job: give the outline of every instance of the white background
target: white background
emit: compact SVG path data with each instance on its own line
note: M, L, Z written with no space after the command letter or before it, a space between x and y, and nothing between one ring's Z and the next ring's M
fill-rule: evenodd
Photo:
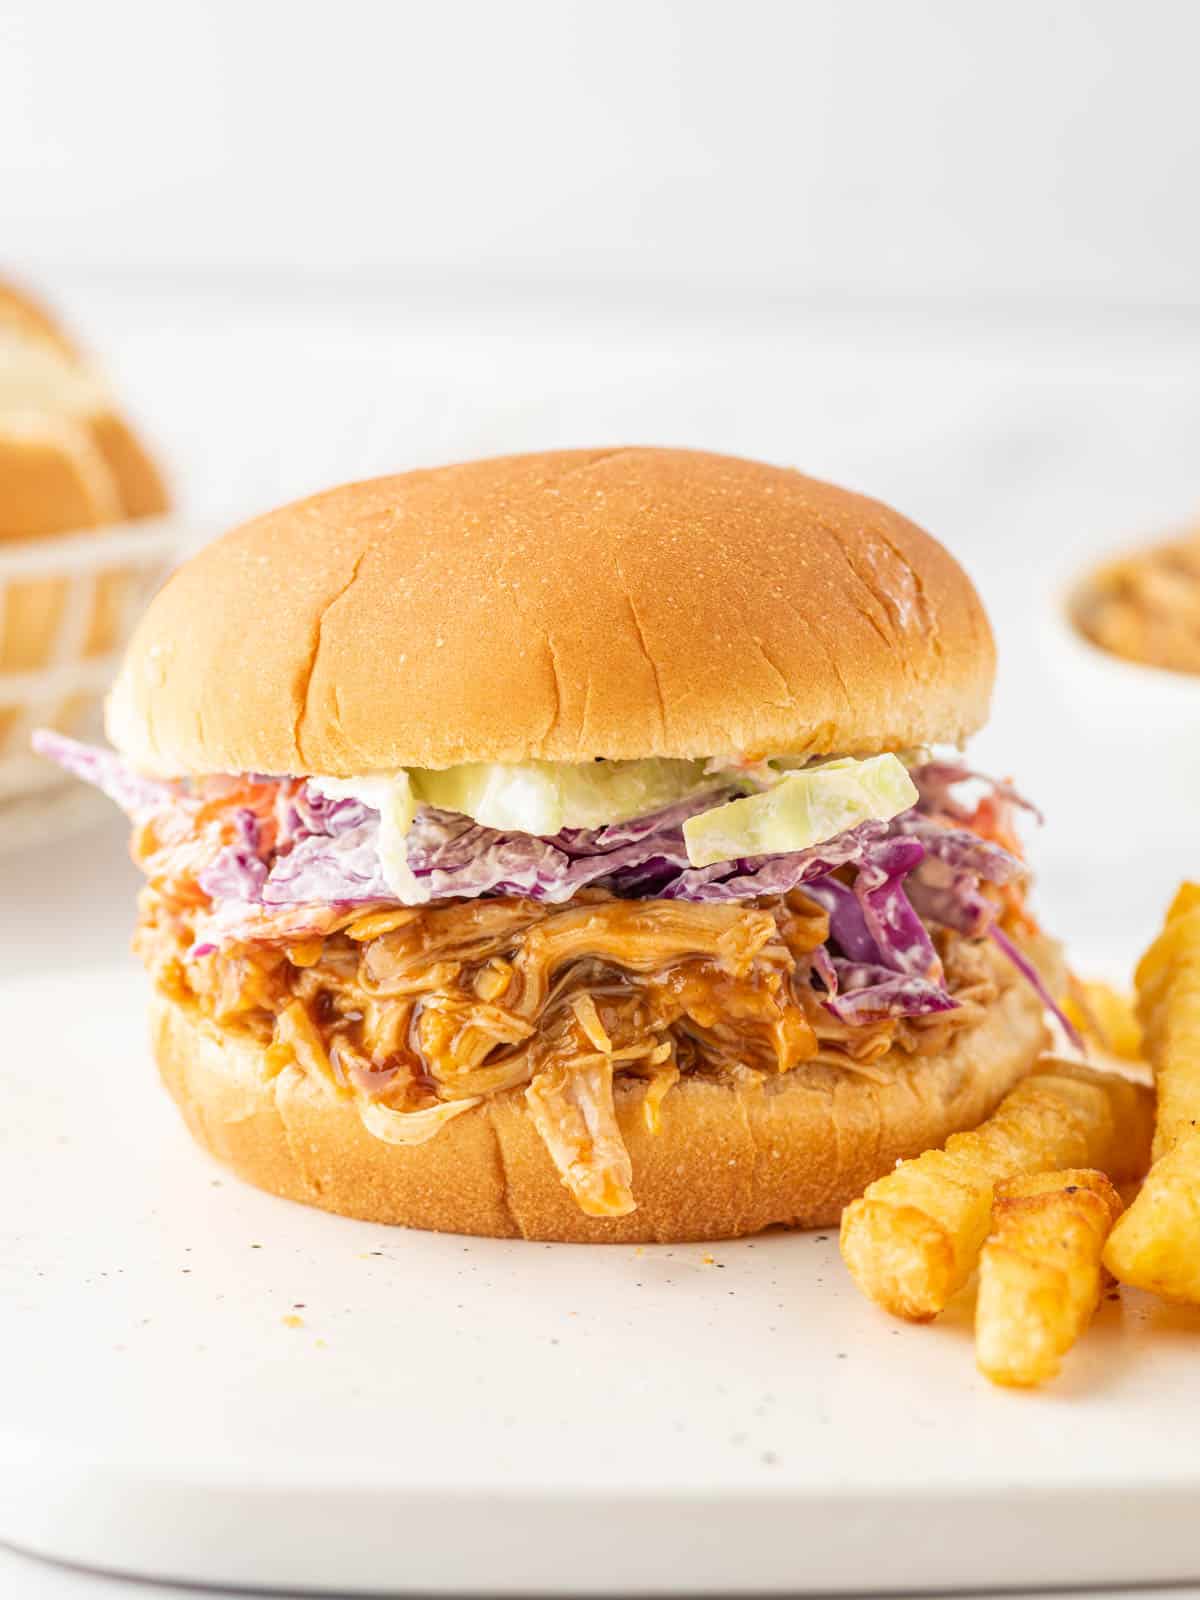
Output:
M0 30L5 52L0 128L8 248L41 266L259 269L262 273L372 273L395 285L445 279L487 293L499 278L608 297L616 285L689 294L757 288L785 297L973 298L1197 305L1200 264L1194 202L1200 128L1193 110L1200 18L1188 1L1013 0L1001 7L960 0L801 0L794 4L659 0L412 4L348 0L325 6L274 0L216 0L193 6L126 0L95 7L54 0L8 0Z
M1142 711L1065 672L1050 622L1055 585L1090 554L1179 523L1200 508L1200 8L1185 1L848 0L838 3L364 3L5 0L0 5L0 262L49 295L99 353L165 458L196 534L339 478L499 450L627 441L695 444L783 461L889 498L955 548L981 585L1001 638L1001 685L980 758L1015 775L1050 813L1040 855L1043 905L1084 965L1126 961L1146 938L1175 878L1196 870L1190 788L1159 770L1197 746L1198 712L1186 708L1146 746ZM109 958L125 922L129 873L114 858L89 872L78 841L68 857L94 895L86 917L60 917L45 943L82 965ZM0 917L16 927L53 863L0 858Z
M1002 541L1025 534L1052 477L1063 483L1035 547L1112 539L1187 513L1200 497L1193 468L1200 313L1200 116L1195 108L1200 9L1184 0L1012 0L1002 8L969 0L613 1L285 4L270 0L210 0L205 5L8 0L0 10L0 252L6 264L52 295L105 359L167 455L182 499L207 526L345 475L491 450L603 441L696 443L788 460L897 500L991 577Z

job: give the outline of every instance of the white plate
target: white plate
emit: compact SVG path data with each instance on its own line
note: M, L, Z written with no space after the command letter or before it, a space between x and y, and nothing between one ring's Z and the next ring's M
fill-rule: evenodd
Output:
M996 1392L973 1372L966 1304L930 1328L900 1326L862 1302L845 1277L830 1236L776 1234L735 1244L637 1249L527 1245L387 1230L312 1213L246 1189L194 1151L154 1081L142 1040L142 984L126 967L77 972L66 991L52 973L0 989L7 1041L0 1090L0 1290L3 1300L0 1424L0 1540L67 1560L161 1578L362 1592L747 1593L1180 1580L1200 1577L1195 1521L1200 1492L1198 1318L1139 1298L1108 1304L1059 1385L1035 1396Z

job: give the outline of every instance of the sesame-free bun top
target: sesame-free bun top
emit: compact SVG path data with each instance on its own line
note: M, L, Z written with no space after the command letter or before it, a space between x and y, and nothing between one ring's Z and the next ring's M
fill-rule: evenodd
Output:
M157 596L136 633L109 705L109 736L142 769L167 775L227 771L353 776L405 766L441 767L466 762L784 753L856 754L962 740L984 722L994 673L994 642L973 585L941 545L883 504L784 469L695 451L641 449L567 451L484 460L348 485L277 510L223 536L180 569Z

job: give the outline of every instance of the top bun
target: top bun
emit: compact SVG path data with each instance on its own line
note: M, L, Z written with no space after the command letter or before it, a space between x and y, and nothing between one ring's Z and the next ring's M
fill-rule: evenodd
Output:
M637 449L569 451L491 459L348 485L278 510L225 535L179 570L155 599L136 633L109 704L109 737L140 768L165 775L226 771L353 776L405 766L444 767L462 762L791 754L856 754L962 740L985 720L994 671L994 647L986 616L970 581L940 544L883 504L783 469L690 450Z

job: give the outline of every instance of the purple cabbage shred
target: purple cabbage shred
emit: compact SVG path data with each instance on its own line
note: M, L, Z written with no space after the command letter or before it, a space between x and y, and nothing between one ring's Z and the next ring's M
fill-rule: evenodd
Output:
M566 829L549 838L490 829L456 813L421 807L405 842L417 903L492 895L523 896L549 904L563 903L587 886L599 886L621 897L731 903L801 889L829 915L829 940L811 958L810 974L831 1013L847 1024L938 1014L956 1005L945 986L929 927L944 926L974 938L988 935L1035 989L1075 1043L1079 1039L1028 959L996 925L997 906L982 893L982 885L1014 883L1026 870L1016 856L960 826L970 815L952 793L959 783L984 783L1009 803L1034 811L1015 791L960 766L933 762L913 771L920 798L913 808L888 822L867 822L809 850L732 860L697 869L689 864L681 826L690 817L736 795L731 787L712 788L655 813L595 829ZM255 920L265 912L296 907L398 902L380 860L380 814L359 800L321 796L311 785L280 782L274 845L268 850L256 814L245 808L233 812L234 838L220 848L198 878L215 905L220 938L252 936ZM194 804L188 784L143 778L118 755L42 730L33 740L37 752L102 790L137 823ZM193 956L212 952L212 938L194 948Z

